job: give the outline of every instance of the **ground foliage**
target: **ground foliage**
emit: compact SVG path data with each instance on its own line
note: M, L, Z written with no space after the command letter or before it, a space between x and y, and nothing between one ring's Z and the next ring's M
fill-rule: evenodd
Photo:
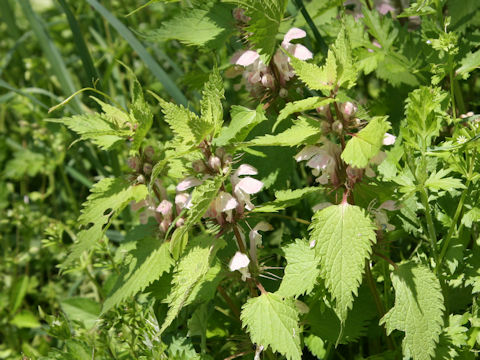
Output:
M135 1L3 0L0 19L0 243L3 252L0 267L0 359L310 359L475 359L480 351L479 146L480 3L475 0L357 0L353 1L249 0Z

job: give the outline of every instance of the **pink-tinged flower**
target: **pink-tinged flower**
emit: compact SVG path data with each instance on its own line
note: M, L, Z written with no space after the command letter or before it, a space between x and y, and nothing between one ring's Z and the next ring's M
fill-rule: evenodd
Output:
M336 170L341 152L341 147L337 144L335 144L327 139L324 139L322 146L307 146L294 157L298 161L308 160L307 166L313 169L312 173L315 176L320 176L315 180L323 185L329 182L335 183L337 180Z
M262 189L264 183L249 176L241 178L239 176L250 175L255 175L259 172L255 168L250 165L246 164L242 164L234 173L231 177L231 181L233 188L233 192L235 196L239 203L237 210L243 211L243 206L248 210L252 210L254 207L250 200L250 195L257 193Z
M230 271L236 271L238 270L242 275L242 279L244 282L248 278L250 278L250 274L248 270L248 266L250 262L250 260L246 254L244 254L239 251L237 251L229 263L229 267Z
M191 201L191 197L189 194L185 193L180 193L176 195L175 200L176 209L177 213L180 213L181 212L183 208L188 208L187 205L189 205Z
M298 28L292 28L286 33L282 42L282 47L288 52L295 57L301 60L307 60L313 58L313 54L304 46L300 44L292 44L290 40L305 38L307 33L303 30Z
M182 181L177 185L176 190L180 192L199 185L202 184L202 181L194 177L188 177Z
M387 211L394 211L399 209L395 201L391 200L387 200L381 204L378 208L372 211L375 217L375 221L378 228L387 231L391 231L395 229L395 226L389 223L388 218Z
M258 246L261 246L262 242L262 235L258 232L261 231L269 231L273 230L273 229L272 225L264 221L261 221L251 230L249 234L250 246L250 255L253 261L256 263L257 259L256 255L256 251Z
M230 194L226 192L221 191L216 198L211 204L209 209L205 215L208 217L212 217L217 218L218 222L221 223L223 222L223 217L219 216L222 212L226 213L226 222L232 222L233 218L233 210L237 208L238 204L237 200Z
M394 144L396 140L396 136L393 135L389 133L385 133L383 141L383 145L392 145Z
M341 111L345 117L349 118L353 116L356 112L357 110L357 106L351 102L347 101L347 102L341 104Z

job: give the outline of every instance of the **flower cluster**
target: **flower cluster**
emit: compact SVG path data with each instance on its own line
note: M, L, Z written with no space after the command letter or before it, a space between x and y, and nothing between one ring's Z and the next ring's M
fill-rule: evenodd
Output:
M243 76L247 88L253 96L260 96L267 90L271 90L278 89L280 96L286 96L287 92L285 88L287 82L295 76L294 70L290 64L290 57L284 51L301 60L312 59L313 55L304 45L291 43L292 40L304 38L306 34L304 30L297 28L291 28L285 35L281 45L281 49L278 49L274 55L269 66L262 61L259 54L253 50L240 51L235 54L230 63L244 67Z

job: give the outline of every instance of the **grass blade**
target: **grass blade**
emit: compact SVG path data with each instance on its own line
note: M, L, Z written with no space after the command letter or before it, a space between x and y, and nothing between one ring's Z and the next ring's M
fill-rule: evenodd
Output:
M32 8L29 0L19 0L19 4L20 4L24 14L31 26L33 31L37 37L42 49L50 63L51 69L52 71L59 81L61 85L63 93L67 96L76 91L76 90L73 80L68 72L62 57L59 51L49 36L40 18L35 13ZM76 112L81 113L81 101L77 98L71 103Z
M187 99L174 82L156 61L146 49L142 43L138 40L128 28L104 7L96 0L87 0L88 3L106 19L129 44L137 53L154 75L162 84L167 92L177 104L181 104L187 106Z

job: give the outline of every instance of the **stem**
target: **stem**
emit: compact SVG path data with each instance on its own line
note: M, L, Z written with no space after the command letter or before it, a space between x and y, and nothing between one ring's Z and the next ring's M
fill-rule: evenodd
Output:
M310 225L311 223L312 222L303 219L286 215L280 214L268 213L262 214L264 216L269 216L282 218L287 219L301 223L306 225Z
M452 61L452 57L453 56L449 55L449 60L448 60L450 71L449 70L450 88L451 104L452 110L452 114L454 119L455 119L457 115L456 111L455 100L454 81L455 83L454 74Z
M239 319L240 317L240 311L228 294L225 291L222 286L218 285L217 288L217 290L224 299L227 304L230 308L236 317L237 318Z
M328 47L326 43L313 22L313 21L305 7L302 0L294 0L295 4L302 14L313 33L316 40L318 46L321 52L324 56L326 56L328 52Z
M436 273L440 267L444 257L448 249L451 239L456 228L458 219L463 209L463 207L469 188L472 178L473 171L474 167L474 163L476 156L476 149L474 149L473 155L471 158L469 171L467 181L465 186L466 186L462 194L456 210L454 216L453 220L441 249L441 252L438 258L437 265L434 272Z
M238 247L240 251L241 252L248 255L244 244L240 234L237 226L234 223L233 228Z
M428 201L428 195L425 189L422 189L420 192L422 203L425 209L425 213L430 244L431 244L432 251L437 264L438 264L437 250L436 245L437 240L435 228L433 223L433 219L431 213L430 207Z
M378 253L374 251L373 254L374 255L381 258L394 267L395 271L396 270L398 269L398 265L386 256L380 253Z
M345 139L344 140L343 130L344 128L345 130L345 120L338 106L338 104L337 102L333 102L334 106L337 117L341 122L343 127L342 132L341 136L340 134L339 137L341 142L342 150L344 150L346 146Z

